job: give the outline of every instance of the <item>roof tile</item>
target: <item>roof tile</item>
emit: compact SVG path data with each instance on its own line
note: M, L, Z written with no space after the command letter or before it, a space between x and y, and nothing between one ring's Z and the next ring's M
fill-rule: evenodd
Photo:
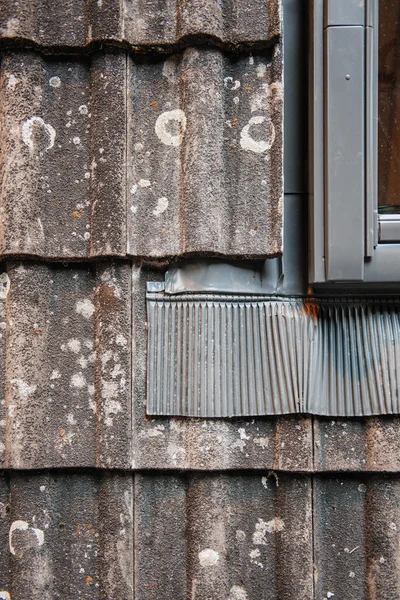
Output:
M282 163L282 50L277 46L275 51L233 58L216 50L191 48L165 59L129 58L123 53L96 53L86 59L46 57L34 52L7 53L2 60L0 97L2 108L0 127L2 146L0 158L1 185L0 228L0 252L4 255L26 255L58 260L102 256L137 256L159 258L200 253L210 255L263 257L281 253L283 172Z
M209 41L230 48L241 46L266 45L276 41L281 32L280 0L253 0L245 2L238 0L149 0L139 0L135 2L128 0L66 0L62 2L55 0L1 0L1 10L0 33L3 43L28 42L47 47L82 48L94 42L108 42L128 45L134 48L151 48L167 51L194 41Z

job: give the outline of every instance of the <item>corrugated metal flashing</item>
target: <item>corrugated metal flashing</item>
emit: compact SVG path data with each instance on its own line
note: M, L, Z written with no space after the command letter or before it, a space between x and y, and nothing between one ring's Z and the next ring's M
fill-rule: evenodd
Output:
M399 413L400 303L397 299L280 298L198 295L169 296L148 293L149 342L147 410L151 414L205 417L227 417L304 412L318 415L353 416Z

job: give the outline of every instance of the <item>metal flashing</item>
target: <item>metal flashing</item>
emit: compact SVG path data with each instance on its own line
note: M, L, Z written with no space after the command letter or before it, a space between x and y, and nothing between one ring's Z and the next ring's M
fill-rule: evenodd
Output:
M399 413L400 311L400 301L394 298L381 299L353 298L282 298L247 296L187 295L172 297L148 293L148 312L149 332L147 413L155 415L176 415L208 418L297 413L337 416L359 416Z

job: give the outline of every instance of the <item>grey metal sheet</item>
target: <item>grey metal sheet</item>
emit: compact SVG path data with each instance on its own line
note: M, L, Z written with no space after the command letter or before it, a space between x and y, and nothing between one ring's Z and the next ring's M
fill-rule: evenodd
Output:
M309 96L310 100L309 127L310 154L312 158L309 162L309 178L311 185L309 203L309 264L308 275L310 284L325 281L325 218L324 195L325 191L324 164L324 132L325 128L324 117L324 50L323 27L323 0L310 0L308 4L310 15L310 37L313 41L311 45L311 55L309 63Z
M189 292L228 293L232 292L247 294L257 294L262 293L262 263L258 265L257 269L255 265L235 264L223 263L216 261L212 262L211 261L186 261L180 266L169 268L165 276L165 292L168 294L177 294ZM272 280L271 293L276 289L277 276ZM276 259L272 259L275 264Z
M379 1L381 0L366 0L366 26L369 27L377 26L378 22L377 17L378 17L379 9Z
M309 471L312 467L312 430L311 417L300 415L281 416L252 419L245 418L227 419L197 419L173 417L151 416L146 412L147 348L149 329L149 323L146 308L146 282L163 279L163 274L154 270L148 271L144 268L132 267L133 347L133 410L132 419L133 469L171 469L209 470L256 469L273 469L298 471Z
M325 245L326 279L330 281L362 281L364 272L365 236L365 120L364 111L359 108L364 106L365 84L365 47L363 27L330 27L325 32L326 51L325 110L325 142L326 146L325 165L326 178L325 197L325 208L326 230Z
M374 3L373 19L374 27L367 27L365 32L366 40L366 233L366 250L365 255L369 257L373 256L374 250L378 242L378 154L377 150L378 146L378 66L379 33L377 9L378 5Z
M394 299L336 299L332 298L284 299L261 299L256 297L196 296L166 297L148 294L149 337L147 410L149 414L206 417L224 417L303 412L320 415L353 416L400 413L398 367L400 356L400 304Z
M281 35L281 0L252 0L244 3L240 0L230 0L228 5L222 1L174 0L139 0L135 3L128 0L101 0L94 2L90 0L65 0L61 2L57 0L19 0L1 0L0 37L3 45L21 43L68 49L90 47L94 44L130 46L135 50L139 48L167 52L186 45L210 43L231 49L248 48L254 45L265 46L274 42Z
M340 25L344 26L351 25L365 25L365 18L366 4L365 0L325 0L325 26L336 26Z
M379 220L379 240L381 243L388 242L400 242L400 217L395 215L380 215Z

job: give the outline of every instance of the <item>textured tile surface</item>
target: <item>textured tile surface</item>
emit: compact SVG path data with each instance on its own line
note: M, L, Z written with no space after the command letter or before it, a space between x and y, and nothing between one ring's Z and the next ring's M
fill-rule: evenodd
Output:
M19 52L4 56L1 63L0 97L2 106L0 125L1 144L0 163L1 180L0 247L2 254L29 255L50 258L82 258L93 254L124 255L126 250L125 219L125 172L124 168L125 146L125 72L126 60L124 54L98 54L89 59L43 57L37 53Z
M125 264L116 265L100 263L96 266L49 266L26 263L10 265L0 277L10 285L6 300L0 300L3 316L0 344L3 361L1 371L4 380L1 392L4 396L1 433L3 466L7 468L37 468L69 466L129 467L131 463L131 408L130 385L131 370L130 333L130 268Z
M398 576L399 519L399 476L369 476L365 477L354 475L342 478L332 475L328 477L316 478L314 482L314 520L315 598L346 598L346 600L384 600L399 598L400 590Z
M282 243L283 145L282 138L283 114L282 59L281 46L277 45L263 53L233 57L215 49L191 48L169 57L129 57L123 52L94 53L89 57L46 57L34 52L5 53L1 63L0 92L0 134L2 141L0 156L1 197L0 208L0 254L5 255L25 255L59 260L103 256L135 256L161 258L190 254L261 257L280 254Z
M135 558L138 577L135 584L136 597L157 600L171 597L182 600L186 598L244 600L268 598L268 600L309 600L313 597L312 554L311 480L304 476L264 477L260 474L220 474L156 475L136 476L135 499L137 536L136 541L137 554ZM165 520L165 513L172 515Z
M22 41L44 46L69 47L83 47L92 43L107 42L124 45L165 50L194 42L200 43L209 42L233 49L242 46L267 45L276 40L281 31L280 0L254 0L244 3L239 0L141 0L134 2L127 0L66 0L62 2L54 0L1 0L0 35L4 45Z
M0 564L0 599L5 600L63 600L67 598L133 600L133 482L130 476L107 473L77 474L69 473L45 473L33 475L18 473L0 476L0 542L2 550Z

